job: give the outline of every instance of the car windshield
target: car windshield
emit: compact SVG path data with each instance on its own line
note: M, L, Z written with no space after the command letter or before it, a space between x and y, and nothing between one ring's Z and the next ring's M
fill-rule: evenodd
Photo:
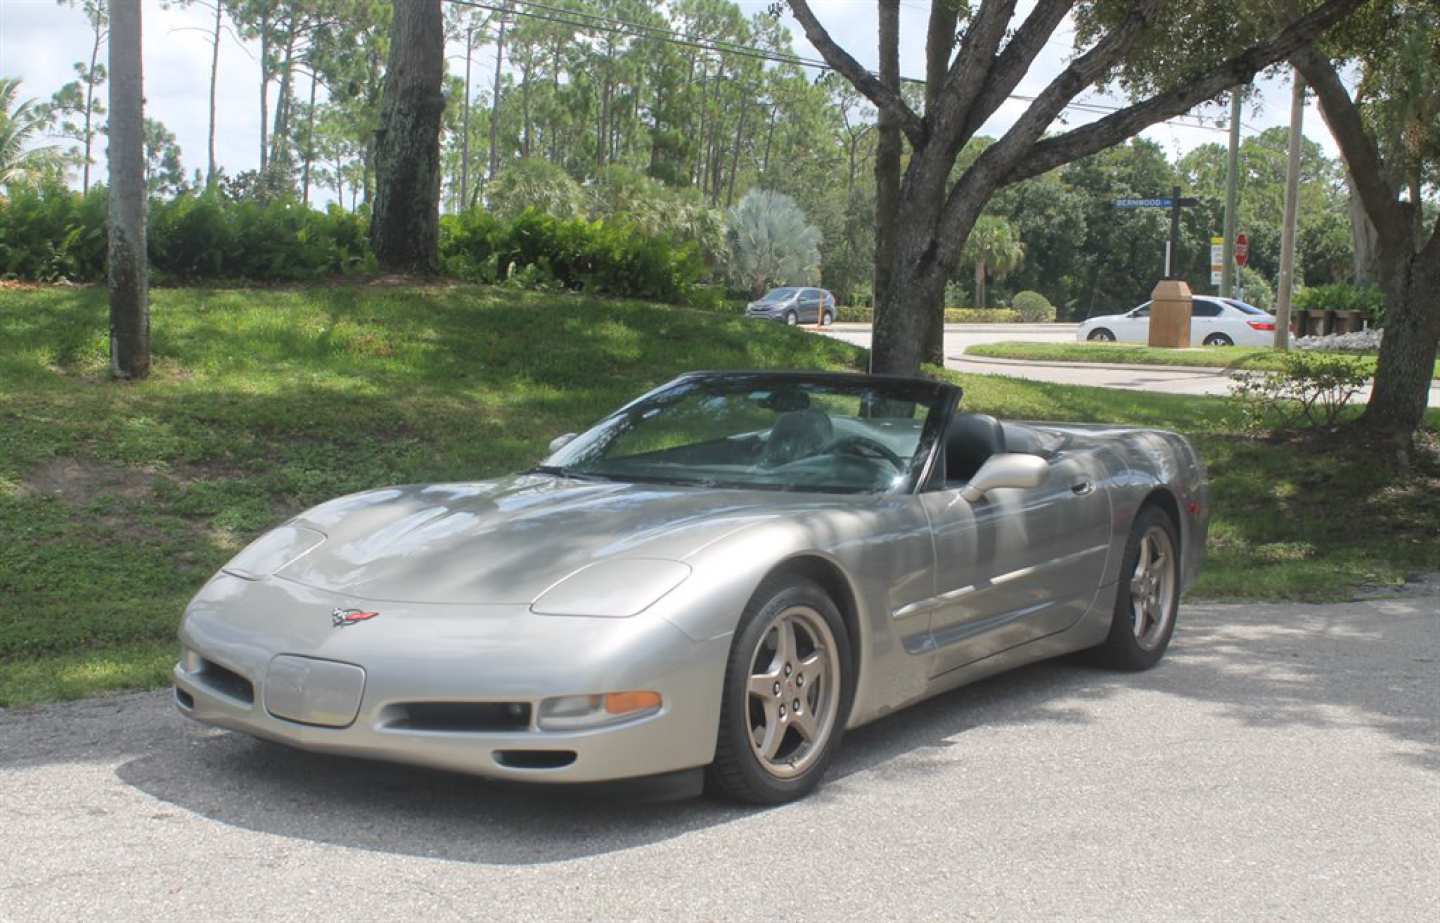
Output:
M1268 313L1254 306L1232 298L1223 299L1226 304L1246 314L1253 315L1265 315Z
M581 478L757 489L855 493L901 491L918 475L934 443L948 390L926 382L821 376L729 375L686 377L621 409L558 450L537 471Z
M788 288L779 288L773 289L765 294L760 300L760 302L780 302L788 300L794 296L800 289L790 287Z

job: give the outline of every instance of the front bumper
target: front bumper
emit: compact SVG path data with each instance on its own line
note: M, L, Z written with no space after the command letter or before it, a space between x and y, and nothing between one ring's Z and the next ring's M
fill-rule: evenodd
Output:
M200 596L183 622L180 639L186 653L173 671L177 709L194 720L306 750L426 766L502 779L558 783L586 783L628 779L703 766L713 759L728 637L697 642L663 619L642 615L627 619L536 616L523 606L387 606L383 616L362 627L333 628L313 615L314 606L286 607L286 617L258 614L277 611L263 602L274 595L306 596L313 590L254 585L244 628L229 606L210 610ZM321 726L278 716L271 683L293 695L293 680L281 667L304 657L325 664L347 664L365 671L351 721L344 726ZM538 728L539 702L551 696L591 694L645 688L662 694L659 711L594 729L559 731ZM519 726L431 725L407 719L417 705L527 707ZM325 723L343 723L350 714L331 710Z

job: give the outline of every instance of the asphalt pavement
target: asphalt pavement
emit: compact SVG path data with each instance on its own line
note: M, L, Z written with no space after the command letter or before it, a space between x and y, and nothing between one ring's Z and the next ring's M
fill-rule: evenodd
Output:
M0 920L376 920L1179 919L1440 920L1440 596L1328 606L1195 604L1185 606L1170 655L1150 673L1107 673L1070 661L1037 665L941 697L851 733L825 787L805 802L764 811L707 800L646 805L499 786L465 777L303 753L198 726L176 715L164 690L0 714Z
M1051 324L1041 325L946 325L944 344L946 368L968 373L998 375L1038 381L1160 393L1203 395L1226 395L1230 393L1231 375L1226 370L1211 368L1092 364L1068 362L1036 362L966 356L968 346L998 342L1073 342L1077 325ZM828 335L869 349L871 334L868 325L838 325L825 331ZM1430 407L1440 407L1440 382L1432 383L1429 400ZM1369 387L1362 389L1354 400L1361 403L1368 399Z

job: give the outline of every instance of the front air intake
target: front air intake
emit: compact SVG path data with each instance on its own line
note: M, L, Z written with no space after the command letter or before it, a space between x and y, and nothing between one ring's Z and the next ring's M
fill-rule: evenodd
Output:
M386 717L383 723L386 729L459 733L474 733L528 730L531 720L531 705L527 702L414 702L391 705L386 710Z

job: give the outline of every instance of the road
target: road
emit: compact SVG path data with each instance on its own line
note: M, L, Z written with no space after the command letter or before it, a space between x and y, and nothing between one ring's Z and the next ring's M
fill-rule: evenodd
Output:
M500 787L462 777L301 753L187 723L158 691L0 715L0 920L145 919L283 920L784 919L1440 919L1440 596L1331 606L1195 604L1185 607L1170 657L1149 673L1119 676L1069 662L1035 666L941 697L851 733L824 789L803 803L763 811L706 801L640 805Z
M1201 395L1226 395L1230 393L1230 377L1224 370L1211 368L1174 368L1147 366L1107 366L1078 363L1048 363L987 359L963 355L968 346L1005 341L1034 342L1073 342L1075 325L1054 324L1019 330L1005 325L947 325L944 344L946 367L968 373L1002 375L1039 381L1163 393ZM827 331L828 335L868 348L871 335L868 326L840 325ZM1429 406L1440 407L1440 381L1431 386ZM1362 390L1355 400L1361 404L1369 398L1369 387Z

